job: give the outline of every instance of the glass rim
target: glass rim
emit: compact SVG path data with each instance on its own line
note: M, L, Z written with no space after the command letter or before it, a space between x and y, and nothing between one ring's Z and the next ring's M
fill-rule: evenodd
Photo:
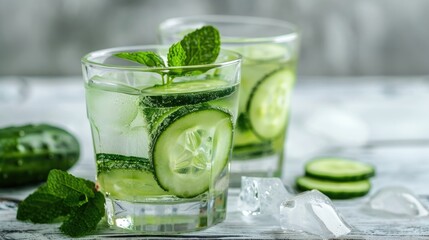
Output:
M125 46L109 48L92 51L88 53L81 58L81 63L86 66L95 67L105 69L111 69L129 71L140 71L145 72L160 71L164 71L178 69L193 69L210 68L214 68L232 65L241 62L242 58L241 54L237 53L237 52L221 48L219 54L218 59L221 54L234 57L232 60L228 60L216 62L209 64L190 65L186 66L180 66L150 67L145 65L137 66L125 66L113 64L108 64L102 63L92 60L92 59L103 56L110 56L113 52L136 51L140 50L143 51L151 49L159 49L168 50L170 46L164 45L136 45L134 46Z
M249 37L223 36L222 43L231 44L256 43L279 43L292 41L298 39L299 35L299 30L297 26L287 21L271 18L249 16L231 15L195 15L193 16L187 16L170 18L165 20L159 24L158 29L159 34L163 34L163 30L170 29L176 26L183 24L190 23L193 21L199 21L206 22L206 24L210 25L210 23L226 23L249 24L266 25L267 27L274 26L283 28L288 30L290 32L283 34L275 35L267 37Z

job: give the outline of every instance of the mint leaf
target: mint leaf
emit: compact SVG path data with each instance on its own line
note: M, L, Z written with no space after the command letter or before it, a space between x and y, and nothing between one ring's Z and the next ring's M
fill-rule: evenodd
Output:
M104 205L105 201L104 196L100 192L96 192L94 197L88 200L88 202L78 208L74 209L67 220L61 225L60 230L66 234L70 236L75 237L82 236L88 234L96 229L97 225L101 219L104 215Z
M212 26L205 26L188 34L180 41L171 46L167 55L167 62L169 67L180 67L194 65L202 65L214 63L220 53L220 35L217 29ZM150 52L123 52L115 54L116 57L122 58L131 61L146 65L150 67L165 67L165 64L163 60L158 54L148 51ZM184 68L179 68L173 69L167 73L160 71L156 72L162 75L162 84L171 83L175 76L198 75L210 69L209 66L205 68L200 68L197 70L191 70ZM167 80L165 81L165 76L167 76Z
M165 64L162 58L156 53L154 52L148 51L146 52L123 52L115 54L115 56L124 59L142 64L143 64L149 67L165 67Z
M180 42L173 44L169 49L168 56L167 54L168 65L171 66L185 66L186 64L186 53L181 44L181 42Z
M23 201L19 205L17 213L17 219L22 221L29 220L35 223L48 223L52 222L59 217L67 215L71 211L71 207L63 205L63 199L59 197L53 195L48 192L47 184L44 184L36 191L30 195Z
M181 41L176 43L171 46L167 55L168 65L170 66L180 66L201 65L213 63L218 57L220 49L220 35L216 28L209 26L205 26L186 35ZM173 77L187 75L198 75L210 69L208 68L196 70L180 69L181 68L170 71L169 75Z
M94 197L94 193L93 189L95 189L95 184L89 181L79 178L77 178L66 172L59 170L53 169L55 170L51 170L48 176L47 184L49 192L54 195L63 199L65 204L69 206L80 206L88 201L88 199Z
M81 236L95 230L98 223L104 215L104 205L105 201L103 193L95 192L95 183L81 178L77 178L61 170L51 170L48 176L47 182L40 187L19 204L17 214L17 220L29 220L35 223L49 223L58 220L62 220L66 219L60 228L65 233L71 236Z
M188 34L179 42L173 45L169 50L167 57L169 66L179 66L200 65L213 63L217 58L219 54L220 50L220 35L217 29L212 26L205 26ZM179 43L181 47L176 47Z

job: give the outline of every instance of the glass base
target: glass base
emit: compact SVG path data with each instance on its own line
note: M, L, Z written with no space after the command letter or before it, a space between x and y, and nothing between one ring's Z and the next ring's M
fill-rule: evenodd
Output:
M274 154L272 155L255 157L243 158L233 158L231 162L230 176L230 180L229 187L241 187L241 176L256 177L281 177L282 166L283 160L282 154Z
M135 231L143 232L147 234L174 233L180 233L201 230L221 222L226 218L226 210L227 190L223 193L211 197L207 194L190 200L173 198L154 199L146 202L132 202L119 200L106 197L106 214L109 225L120 228Z

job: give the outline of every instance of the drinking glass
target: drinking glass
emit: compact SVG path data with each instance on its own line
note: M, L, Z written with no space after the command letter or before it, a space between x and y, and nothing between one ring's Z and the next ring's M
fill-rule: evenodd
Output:
M224 220L226 213L226 205L229 176L229 162L233 144L232 140L237 116L241 60L239 54L226 50L221 50L216 62L211 64L181 67L149 67L124 60L114 55L120 52L152 51L160 54L164 59L169 48L161 46L138 46L107 49L93 52L82 58L82 65L85 84L87 113L91 128L97 169L97 186L106 198L106 214L108 223L112 226L153 234L185 232L207 228Z
M217 27L221 35L222 47L238 52L243 56L237 126L234 136L233 158L231 165L231 186L236 187L240 185L241 176L266 177L281 177L285 152L285 144L288 125L291 94L295 83L299 44L299 35L296 27L287 22L271 19L251 17L210 15L212 16L194 16L169 19L161 23L159 27L159 38L162 43L169 43L177 41L185 34L204 25L211 25Z

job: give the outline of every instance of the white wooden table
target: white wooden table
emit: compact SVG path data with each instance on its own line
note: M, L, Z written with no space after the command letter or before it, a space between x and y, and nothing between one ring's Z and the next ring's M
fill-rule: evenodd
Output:
M286 184L292 185L295 177L302 174L304 162L316 156L329 155L349 157L374 164L377 168L377 176L372 179L372 189L370 194L385 186L399 185L407 187L416 193L427 206L429 205L429 77L403 77L399 78L383 77L328 78L302 77L297 84L293 99L292 118L288 134L287 155L283 179ZM80 77L68 78L33 78L1 77L0 82L0 126L17 125L32 122L46 122L66 127L79 137L82 148L82 156L79 162L71 171L74 175L93 180L95 175L95 165L91 158L92 154L89 126L86 119L83 86ZM334 201L335 205L347 221L354 227L353 232L341 239L429 239L429 217L411 219L374 217L361 210L368 197L349 200ZM288 232L283 232L274 219L244 218L236 208L238 189L230 189L227 219L222 223L206 230L187 234L170 236L174 239L191 237L195 238L212 239L222 238L229 239L313 239L314 236ZM63 239L68 237L59 232L57 224L34 224L15 221L16 209L0 209L0 239ZM105 224L101 224L97 234L84 237L84 239L117 238L144 238L165 239L167 236L149 236L106 228ZM0 189L0 197L23 199L36 188L34 187Z

